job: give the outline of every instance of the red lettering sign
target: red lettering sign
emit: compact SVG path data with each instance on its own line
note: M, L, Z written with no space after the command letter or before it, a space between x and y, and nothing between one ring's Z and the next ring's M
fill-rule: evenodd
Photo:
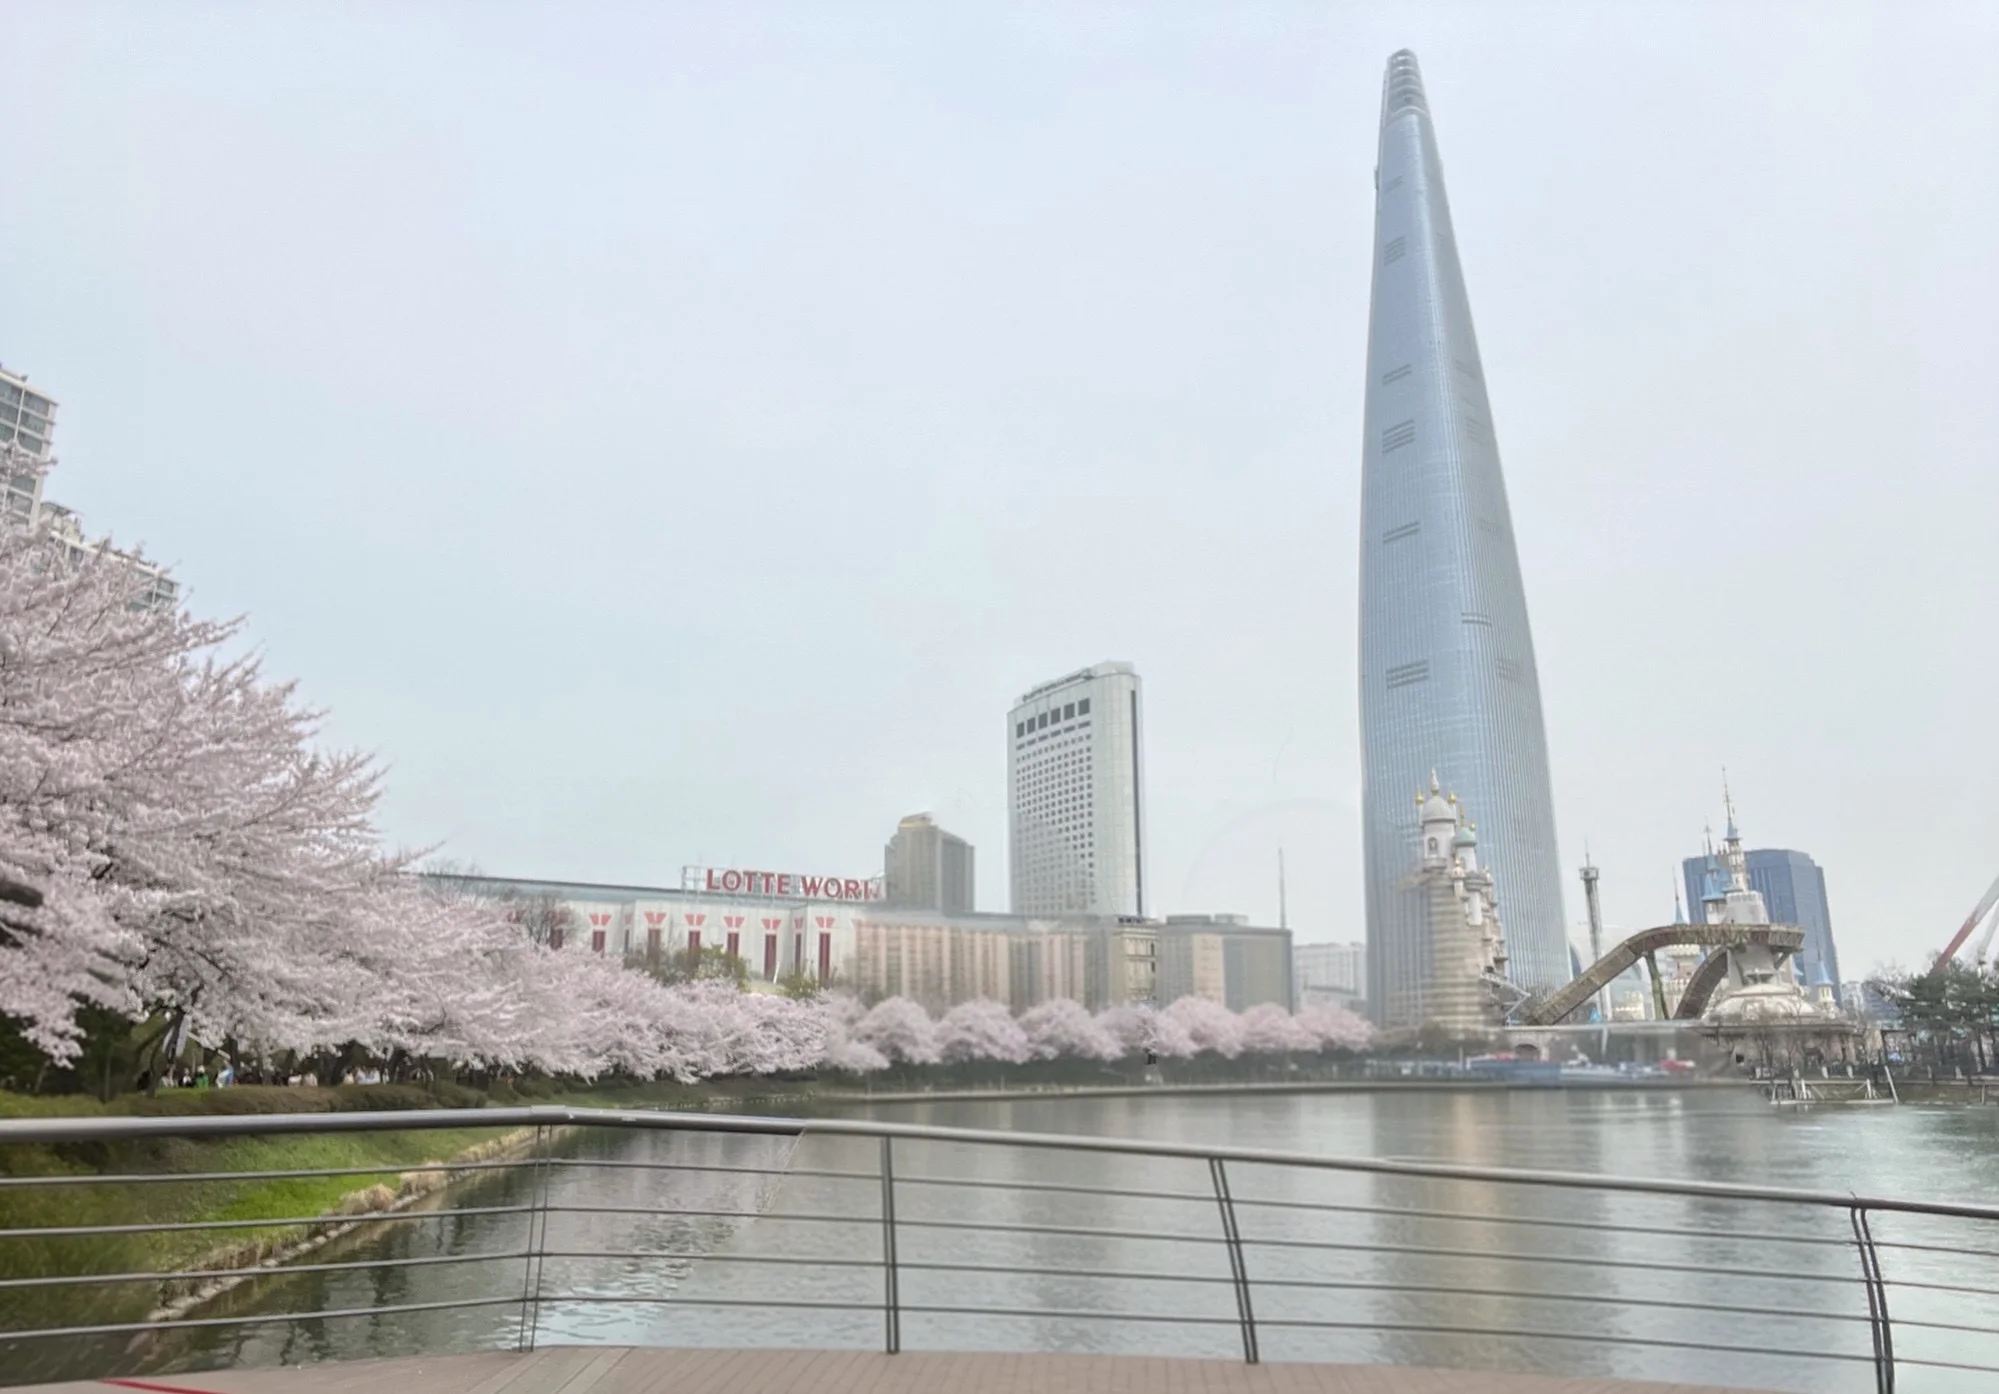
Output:
M816 876L737 868L689 868L684 871L683 886L721 894L742 894L783 898L824 899L850 901L882 900L886 891L881 880Z

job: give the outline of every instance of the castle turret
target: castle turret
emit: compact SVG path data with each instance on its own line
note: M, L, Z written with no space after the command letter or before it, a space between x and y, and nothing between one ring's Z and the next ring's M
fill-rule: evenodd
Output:
M1446 868L1451 860L1451 842L1456 833L1458 814L1451 801L1444 796L1436 773L1433 769L1427 795L1418 794L1422 866L1426 868Z

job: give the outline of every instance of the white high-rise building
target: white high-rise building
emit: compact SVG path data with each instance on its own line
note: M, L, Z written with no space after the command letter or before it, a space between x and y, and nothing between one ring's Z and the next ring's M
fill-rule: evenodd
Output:
M46 500L43 489L46 474L52 465L52 439L56 402L29 388L27 376L0 366L0 522L19 527L45 526L49 538L64 549L72 566L79 566L95 554L104 553L127 567L140 587L132 603L150 609L172 609L178 602L178 585L159 564L109 546L103 541L89 542L74 511Z
M1011 909L1018 915L1085 913L1142 916L1145 912L1144 884L1141 680L1130 663L1105 662L1038 686L1022 696L1008 717Z
M31 459L15 462L27 467L7 470L0 477L0 511L17 523L32 523L40 513L42 484L41 471L46 469L50 456L56 402L29 388L26 377L0 366L0 457L11 444Z

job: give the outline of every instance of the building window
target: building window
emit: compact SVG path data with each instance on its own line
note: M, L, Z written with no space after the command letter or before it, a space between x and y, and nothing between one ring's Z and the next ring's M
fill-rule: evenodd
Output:
M1065 706L1063 719L1066 721L1074 718L1076 714L1076 704L1070 703Z
M1084 698L1077 703L1077 711L1078 715L1087 715L1090 710L1090 699Z

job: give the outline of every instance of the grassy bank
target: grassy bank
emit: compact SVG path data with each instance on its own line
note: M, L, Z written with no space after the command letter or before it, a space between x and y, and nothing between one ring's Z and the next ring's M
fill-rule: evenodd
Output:
M502 1130L476 1126L477 1110L467 1107L465 1128L423 1131L135 1141L0 1148L0 1176L11 1178L139 1175L168 1177L255 1171L341 1171L340 1175L235 1181L222 1179L96 1185L0 1184L0 1229L302 1219L342 1212L367 1213L433 1183L407 1174L497 1144ZM311 1233L314 1226L280 1224L113 1235L0 1237L0 1277L161 1272L250 1265ZM33 1098L0 1094L0 1117L148 1114L328 1112L439 1105L440 1099L421 1090L374 1087L314 1090L246 1088L216 1091L177 1091L154 1100L135 1095L103 1104L87 1097ZM0 1291L0 1329L136 1321L175 1293L156 1281Z

